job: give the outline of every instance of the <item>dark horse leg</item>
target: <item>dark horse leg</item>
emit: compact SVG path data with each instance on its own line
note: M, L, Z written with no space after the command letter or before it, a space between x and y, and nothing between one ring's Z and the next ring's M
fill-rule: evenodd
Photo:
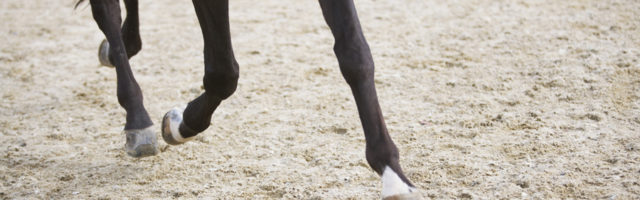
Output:
M399 163L399 154L397 148L388 134L381 110L379 105L374 82L374 65L369 47L362 32L356 10L352 0L319 0L323 15L335 39L334 50L342 74L352 91L356 102L366 141L366 157L369 164L382 178L383 187L382 197L386 199L414 199L418 198L415 188L403 173Z
M139 32L138 0L124 0L127 12L126 17L121 30L122 39L125 45L125 49L127 54L127 57L130 58L134 56L141 50L142 44ZM99 57L101 64L106 66L115 67L111 63L109 54L110 48L109 42L105 39L101 44L99 50Z
M129 56L135 54L139 48L129 48L125 45L121 31L120 7L118 0L90 0L93 16L99 27L105 35L110 47L108 49L109 54L108 57L109 62L115 66L117 78L117 94L119 103L126 111L126 123L124 129L126 136L125 150L130 156L137 157L151 156L157 154L156 134L151 130L152 122L149 117L147 112L143 105L143 97L140 88L135 79L128 61ZM125 24L125 34L129 39L130 45L134 44L132 35L137 35L137 10L128 16L136 15L135 19L127 17L132 20ZM133 0L127 2L127 8L137 8L137 2ZM133 52L128 52L128 48Z
M175 108L167 113L163 120L162 136L165 141L170 144L180 144L192 139L196 135L209 127L212 114L221 102L223 100L231 96L236 89L239 73L238 65L234 57L231 41L229 26L228 7L228 0L193 0L194 7L201 27L204 40L204 68L205 74L203 79L205 92L188 104L185 110Z

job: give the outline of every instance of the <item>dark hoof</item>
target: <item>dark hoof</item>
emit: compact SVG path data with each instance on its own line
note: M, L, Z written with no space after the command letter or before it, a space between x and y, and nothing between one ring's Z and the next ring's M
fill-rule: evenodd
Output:
M179 132L179 127L182 122L183 118L182 117L184 109L178 108L174 108L166 113L163 118L162 127L162 136L164 140L167 144L173 145L177 145L182 144L196 137L183 138Z
M110 46L107 40L106 39L102 41L100 45L98 54L99 60L101 65L109 67L115 67L110 63L109 56L109 46Z
M383 200L420 200L422 199L421 194L420 196L418 192L411 192L413 193L403 194L402 194L390 196L383 198Z
M138 158L156 155L158 153L157 144L157 137L155 133L152 129L152 127L150 127L143 129L125 130L126 138L125 150L128 155L132 157Z

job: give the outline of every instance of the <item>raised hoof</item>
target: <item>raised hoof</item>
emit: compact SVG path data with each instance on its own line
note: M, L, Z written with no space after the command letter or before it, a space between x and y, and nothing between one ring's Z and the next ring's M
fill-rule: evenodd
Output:
M177 145L182 144L194 138L195 137L185 138L182 137L179 131L180 124L182 123L183 119L182 117L184 109L182 108L174 108L166 113L163 118L162 127L162 136L164 140L167 144L173 145Z
M383 200L420 200L422 199L421 194L420 196L418 192L412 192L414 193L402 194L390 196L383 198Z
M128 155L132 157L138 158L156 155L158 153L157 144L157 137L155 133L151 127L143 129L125 130L126 138L125 150Z
M110 46L107 40L106 39L101 42L98 53L99 60L101 65L109 67L113 67L115 66L111 64L109 58L109 46Z

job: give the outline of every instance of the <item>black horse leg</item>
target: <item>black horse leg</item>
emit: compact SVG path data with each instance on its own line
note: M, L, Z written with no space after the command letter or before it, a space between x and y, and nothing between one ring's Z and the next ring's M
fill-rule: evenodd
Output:
M413 198L411 194L415 189L411 182L405 177L399 164L399 154L397 148L388 134L376 93L374 81L374 65L369 47L362 32L356 10L352 0L319 0L323 15L335 38L334 50L342 74L352 91L356 102L366 141L366 157L369 164L382 178L383 184L383 198L392 197L406 197Z
M122 26L122 30L121 31L124 43L128 58L130 58L137 54L141 50L142 44L141 39L139 31L139 25L138 4L138 0L124 0L127 12L126 17Z
M139 31L138 0L124 0L127 12L125 20L122 26L121 33L128 59L134 56L141 50L142 44ZM110 55L110 43L105 39L101 44L99 50L99 58L102 65L113 67L111 59L114 59Z
M174 109L166 114L163 120L163 137L168 144L179 144L184 143L209 127L212 114L221 102L223 100L231 96L236 89L239 73L238 65L234 57L231 41L229 26L228 7L228 0L193 0L193 2L202 31L204 39L204 64L205 74L203 79L205 92L189 103L183 113L181 109Z
M110 45L109 52L111 63L115 66L117 78L117 94L119 103L126 111L126 123L124 129L127 134L127 141L126 148L128 154L135 157L139 157L153 155L157 153L155 146L155 134L148 128L153 124L149 117L147 112L143 105L143 97L139 86L134 77L129 64L127 54L120 27L121 21L119 4L117 0L90 0L93 16L99 27L105 35Z

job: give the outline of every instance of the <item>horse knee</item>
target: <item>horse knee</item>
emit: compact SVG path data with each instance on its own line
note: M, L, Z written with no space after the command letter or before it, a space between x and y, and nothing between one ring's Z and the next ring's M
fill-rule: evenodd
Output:
M229 65L231 66L220 69L222 68L207 68L205 71L205 75L203 81L206 94L220 99L225 99L229 97L234 93L236 89L239 76L238 64L234 59Z
M374 65L373 60L368 46L365 41L361 43L351 42L350 44L346 44L342 42L336 42L336 44L334 47L334 51L338 60L341 72L346 82L351 86L353 86L364 83L368 81L373 81L374 73Z

